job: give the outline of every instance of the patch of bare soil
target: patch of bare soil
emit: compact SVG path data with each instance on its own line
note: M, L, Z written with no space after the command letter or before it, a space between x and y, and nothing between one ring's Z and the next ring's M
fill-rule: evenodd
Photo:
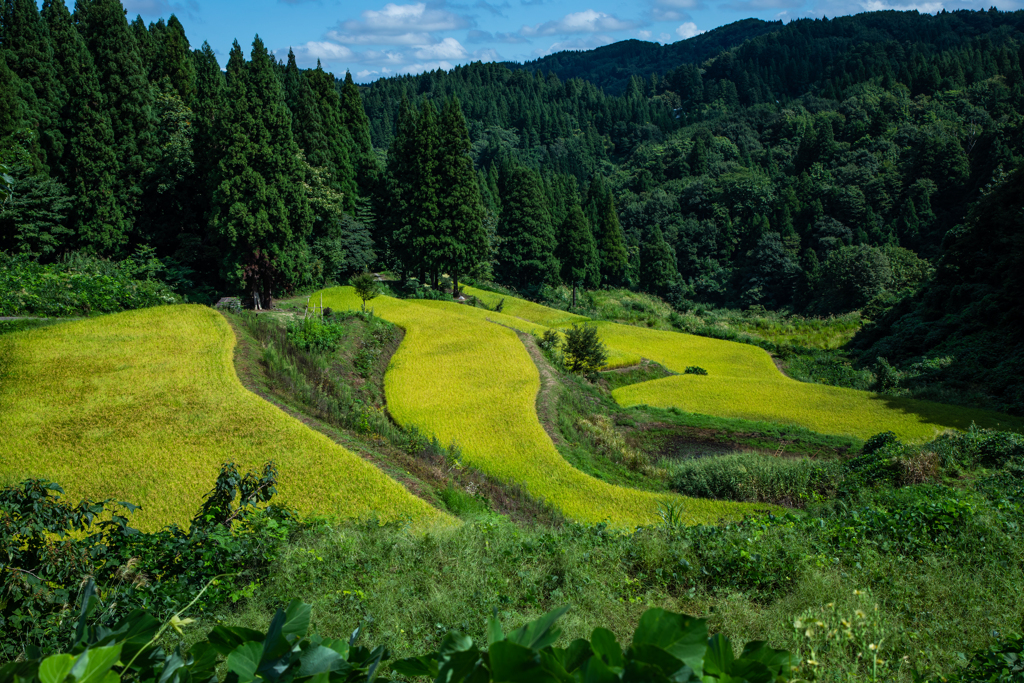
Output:
M535 338L531 335L517 330L516 332L537 368L540 375L541 384L536 399L536 411L539 419L546 432L556 445L564 445L564 440L557 427L557 405L562 386L558 380L556 372L537 344Z

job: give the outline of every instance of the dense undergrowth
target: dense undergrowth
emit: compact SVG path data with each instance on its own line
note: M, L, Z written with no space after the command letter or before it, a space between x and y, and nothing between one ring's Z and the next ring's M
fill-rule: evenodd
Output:
M157 277L164 269L158 260L145 254L121 261L111 261L75 253L66 256L56 263L44 265L25 257L12 256L0 251L0 316L34 315L39 316L66 316L113 312L180 302L181 298L168 284Z

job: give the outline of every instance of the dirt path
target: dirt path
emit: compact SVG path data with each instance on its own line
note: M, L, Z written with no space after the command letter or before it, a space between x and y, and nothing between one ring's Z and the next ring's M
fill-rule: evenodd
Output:
M557 404L562 388L557 378L557 374L537 344L533 335L516 330L516 332L537 368L540 375L541 385L536 398L536 410L539 420L547 433L556 446L566 445L557 427Z

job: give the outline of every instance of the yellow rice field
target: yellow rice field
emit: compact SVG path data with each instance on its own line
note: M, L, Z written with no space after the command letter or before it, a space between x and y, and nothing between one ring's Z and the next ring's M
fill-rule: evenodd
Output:
M407 333L384 378L389 411L400 424L415 425L445 443L457 442L466 462L497 478L518 483L536 497L543 498L572 519L583 522L608 522L618 528L659 521L657 504L668 497L611 485L576 470L563 459L538 420L534 403L540 386L539 372L514 331L489 320L510 324L508 319L483 310L446 302L397 300L382 296L372 301L375 313L404 328ZM671 497L685 505L685 514L691 522L712 522L722 518L733 518L767 506ZM348 286L324 290L324 305L338 310L357 309L361 303Z
M0 477L9 482L35 476L60 482L73 502L83 497L112 498L143 505L133 516L133 525L147 531L173 522L185 526L213 484L222 462L233 461L244 471L272 459L279 467L278 501L305 512L347 517L376 516L382 520L410 519L418 529L455 521L417 498L372 465L243 388L233 368L234 333L221 315L205 306L185 305L139 310L8 335L0 339Z
M467 286L461 287L465 293L476 297L491 308L495 307L500 301L504 300L502 313L519 318L548 327L554 327L567 326L574 322L582 322L588 320L586 317L548 307L533 302Z

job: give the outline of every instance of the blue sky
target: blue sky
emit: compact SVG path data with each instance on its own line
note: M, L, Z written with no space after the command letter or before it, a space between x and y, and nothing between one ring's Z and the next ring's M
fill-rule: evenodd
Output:
M367 82L383 76L442 68L475 61L525 61L565 49L588 49L628 38L671 43L746 17L787 21L799 17L830 17L880 9L913 9L931 13L958 8L987 9L991 4L1005 10L1024 8L1024 0L756 0L641 0L630 2L607 0L394 0L188 0L123 0L130 20L140 13L147 23L174 13L182 21L194 48L208 40L223 64L235 38L247 49L256 33L282 60L293 47L301 67L312 67L319 58L326 69L340 76L349 69L358 82Z

